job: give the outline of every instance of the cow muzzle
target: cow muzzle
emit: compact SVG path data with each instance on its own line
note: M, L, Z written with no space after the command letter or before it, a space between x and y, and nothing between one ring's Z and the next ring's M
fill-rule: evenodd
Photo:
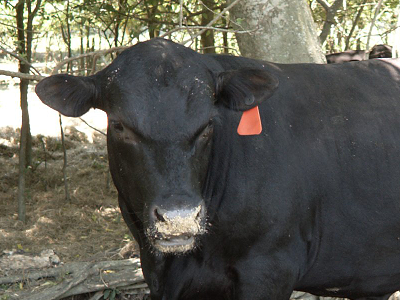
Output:
M151 214L152 224L147 231L147 234L154 248L163 253L183 253L194 249L196 245L196 237L204 233L205 231L205 213L204 204L201 204L193 208L189 208L170 210L166 210L157 206L153 208Z

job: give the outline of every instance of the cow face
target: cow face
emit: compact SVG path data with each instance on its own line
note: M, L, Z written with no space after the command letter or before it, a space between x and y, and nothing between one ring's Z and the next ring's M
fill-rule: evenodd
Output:
M106 100L106 109L109 121L108 132L108 148L111 172L118 190L127 203L128 209L135 212L141 223L145 225L144 231L152 245L158 250L164 252L184 252L194 248L196 236L206 232L206 210L202 194L209 163L214 125L213 120L216 114L213 100L214 87L212 74L205 69L178 56L172 56L157 48L151 51L153 55L166 58L154 64L155 57L150 57L140 66L137 61L127 70L123 68L117 73L114 68L104 71L104 79L116 74L111 82L104 81L103 85L108 85L103 94ZM131 74L132 69L141 70ZM188 68L182 68L185 63Z
M132 47L118 56L111 65L93 76L87 77L79 77L67 75L54 75L43 80L36 86L36 92L43 102L67 116L80 116L92 107L99 108L107 112L108 120L107 145L109 156L110 170L116 187L119 193L121 210L128 224L134 224L135 237L145 238L153 248L164 253L181 253L194 249L199 236L206 233L207 211L203 196L206 183L208 169L212 159L213 137L219 115L218 102L234 110L244 110L252 108L270 96L278 84L277 80L266 72L259 70L241 70L215 73L216 66L212 71L204 61L203 56L189 49L162 39L156 39Z
M210 99L212 95L209 85L188 87L183 84L179 89L171 86L161 88L162 92L156 96L146 92L152 87L143 85L143 90L139 91L129 100L124 97L124 87L116 83L111 89L121 91L121 96L117 97L119 105L112 105L108 110L108 136L107 140L111 174L118 190L130 211L135 212L138 218L145 226L144 230L149 240L156 249L163 252L183 252L193 248L195 243L195 237L205 232L206 212L202 191L206 177L212 143L213 123L213 106L205 103L202 110L195 114L202 99ZM188 94L197 95L199 101L194 103L184 103L184 99L190 98ZM140 110L131 110L135 102L140 104Z

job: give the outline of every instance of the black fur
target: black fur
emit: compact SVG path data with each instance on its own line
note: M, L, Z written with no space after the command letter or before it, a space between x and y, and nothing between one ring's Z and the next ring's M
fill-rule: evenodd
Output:
M52 76L38 84L37 92L42 101L66 115L79 116L91 107L99 107L107 113L109 120L107 141L111 173L118 192L122 214L130 230L140 245L142 267L153 300L208 300L235 299L239 300L288 299L294 289L321 295L354 299L385 299L400 286L400 60L376 60L336 65L296 64L276 64L239 57L199 54L185 47L163 39L155 39L134 46L120 54L112 64L92 77ZM239 136L236 131L243 110L259 105L264 132L256 136ZM162 226L176 217L183 219L192 212L200 212L193 217L201 220L177 238L174 229L163 230ZM167 254L159 244L171 239L180 246L188 235L196 240L191 249Z

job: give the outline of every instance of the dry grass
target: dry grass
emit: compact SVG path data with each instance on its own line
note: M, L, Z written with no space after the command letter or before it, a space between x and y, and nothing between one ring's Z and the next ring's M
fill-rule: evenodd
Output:
M63 157L60 139L39 136L34 138L33 165L27 176L26 200L27 220L25 224L17 220L17 205L16 200L18 176L18 133L10 128L1 128L0 133L0 255L4 250L20 249L32 253L38 253L44 249L53 249L63 262L97 260L105 258L118 258L117 250L123 247L130 238L128 230L121 217L117 202L117 194L109 176L105 141L105 137L99 135L95 136L93 143L88 143L84 135L71 128L67 130L68 166L68 179L71 201L66 203L62 171Z

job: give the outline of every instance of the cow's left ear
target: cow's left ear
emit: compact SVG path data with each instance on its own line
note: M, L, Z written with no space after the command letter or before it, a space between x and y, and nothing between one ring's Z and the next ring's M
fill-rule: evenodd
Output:
M75 76L63 74L59 74L47 77L40 81L36 86L35 91L42 102L66 116L73 117L78 117L87 112L90 108L95 107L96 98L99 93L96 86L95 80L93 76L86 77L80 76Z
M217 102L220 101L229 108L239 111L245 111L257 106L272 95L280 83L277 78L267 71L259 69L252 69L246 68L244 69L234 70L220 73L216 80L216 98Z

